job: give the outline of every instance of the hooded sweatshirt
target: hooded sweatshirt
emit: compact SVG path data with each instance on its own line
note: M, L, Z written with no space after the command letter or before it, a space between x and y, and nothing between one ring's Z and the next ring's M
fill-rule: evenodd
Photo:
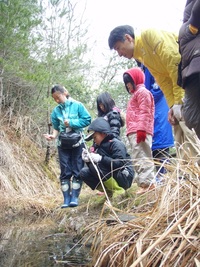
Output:
M126 134L128 135L134 133L135 133L139 130L146 131L148 134L153 135L154 125L154 116L155 108L154 99L152 93L147 89L146 89L144 84L145 80L145 76L143 72L140 68L134 68L127 70L125 73L129 74L133 80L136 86L136 89L131 93L131 97L127 104L126 121L126 129L127 127Z

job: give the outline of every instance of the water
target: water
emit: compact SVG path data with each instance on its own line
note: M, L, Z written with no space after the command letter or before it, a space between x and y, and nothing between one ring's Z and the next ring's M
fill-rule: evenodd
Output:
M33 223L26 220L21 220L17 222L11 222L5 225L1 224L0 227L0 267L69 267L88 266L91 260L90 253L90 248L84 246L78 242L74 242L75 237L71 237L63 232L58 232L59 230L56 224L52 223L48 218L42 221L37 220Z

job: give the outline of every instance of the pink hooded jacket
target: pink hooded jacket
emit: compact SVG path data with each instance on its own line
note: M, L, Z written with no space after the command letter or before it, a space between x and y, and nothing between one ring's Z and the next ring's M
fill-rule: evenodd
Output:
M141 69L136 67L128 70L124 72L129 74L133 80L136 86L136 90L132 93L131 92L131 97L127 105L126 118L126 129L127 127L126 134L128 135L132 133L136 133L139 130L146 131L148 134L153 135L154 125L154 116L155 108L154 99L152 94L149 90L145 88L144 82L145 80L145 76L142 70Z

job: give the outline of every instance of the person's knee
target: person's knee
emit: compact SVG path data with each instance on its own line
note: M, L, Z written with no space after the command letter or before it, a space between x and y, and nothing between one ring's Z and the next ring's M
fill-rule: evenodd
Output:
M82 180L84 181L85 178L88 177L88 171L89 171L87 167L83 167L85 168L82 168L79 175Z

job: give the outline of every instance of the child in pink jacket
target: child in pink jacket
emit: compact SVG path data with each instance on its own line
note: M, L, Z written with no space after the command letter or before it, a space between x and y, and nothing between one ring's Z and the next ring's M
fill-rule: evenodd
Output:
M127 105L126 118L126 126L127 130L126 134L128 138L132 151L133 162L135 170L137 174L136 182L140 188L136 194L142 194L154 188L155 186L155 181L154 164L152 156L152 150L151 150L154 125L154 116L155 108L153 95L150 91L146 89L144 84L145 80L145 76L143 72L140 68L136 67L128 70L123 74L123 80L125 84L126 88L128 92L131 96L129 101Z

